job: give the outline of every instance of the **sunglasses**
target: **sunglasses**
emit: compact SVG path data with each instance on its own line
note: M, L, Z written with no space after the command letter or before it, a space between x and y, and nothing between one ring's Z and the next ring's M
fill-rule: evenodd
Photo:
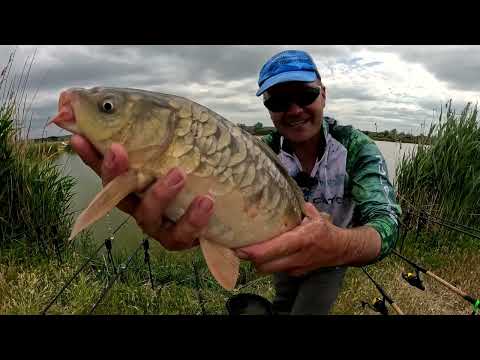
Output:
M308 87L298 92L289 94L282 94L274 95L267 99L264 103L265 107L269 110L273 112L283 112L287 111L292 103L294 103L300 107L304 107L309 105L313 103L318 97L320 93L320 88L316 87Z

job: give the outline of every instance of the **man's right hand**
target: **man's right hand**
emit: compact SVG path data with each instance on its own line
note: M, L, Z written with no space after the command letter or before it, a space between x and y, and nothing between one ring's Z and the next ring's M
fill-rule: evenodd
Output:
M134 217L137 223L145 233L159 241L167 250L183 250L198 245L198 238L201 232L206 226L213 211L213 199L207 196L199 196L194 199L185 213L176 223L172 223L163 216L165 210L170 203L181 190L185 183L185 175L179 168L173 168L164 178L160 178L146 190L145 194L141 198L132 193L119 203L118 208ZM79 135L73 135L70 142L73 149L80 157L84 163L93 169L101 178L104 186L114 178L128 170L128 155L124 147L119 144L113 144L104 159L88 140Z

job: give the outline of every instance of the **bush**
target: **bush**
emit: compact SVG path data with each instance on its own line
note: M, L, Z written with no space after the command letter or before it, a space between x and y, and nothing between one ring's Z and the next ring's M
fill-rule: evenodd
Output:
M26 74L22 73L18 84L8 79L14 56L11 57L0 78L0 91L4 94L0 110L0 235L0 248L16 246L30 254L40 252L45 255L50 255L61 250L64 240L68 237L72 221L69 211L69 207L72 196L71 191L74 185L73 178L62 175L61 171L50 156L43 156L42 151L31 151L26 140L22 138L21 129L25 121L25 114L24 95L26 87Z

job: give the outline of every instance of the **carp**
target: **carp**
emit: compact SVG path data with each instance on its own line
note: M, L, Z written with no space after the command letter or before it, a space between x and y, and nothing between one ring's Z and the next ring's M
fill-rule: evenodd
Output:
M179 219L196 195L210 195L214 200L214 211L206 228L199 238L199 245L210 272L222 287L229 290L234 289L239 273L240 260L235 254L234 249L268 240L294 228L302 222L304 200L302 192L267 144L205 106L180 96L138 89L106 87L72 88L60 93L57 115L51 122L72 133L81 135L88 139L101 154L105 154L113 143L123 144L128 154L129 170L111 181L96 196L76 220L71 233L70 239L105 215L130 193L141 195L157 178L162 177L173 167L180 167L186 174L185 186L166 210L165 216L173 222Z

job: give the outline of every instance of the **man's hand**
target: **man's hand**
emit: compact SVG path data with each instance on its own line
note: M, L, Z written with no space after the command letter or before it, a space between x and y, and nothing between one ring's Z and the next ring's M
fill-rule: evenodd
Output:
M207 196L196 197L179 221L175 224L163 218L164 211L183 187L185 183L185 175L180 169L174 168L163 178L159 179L147 189L142 199L132 193L119 203L118 208L134 217L144 232L156 239L168 250L183 250L198 245L198 236L206 225L213 211L213 199ZM104 159L87 140L80 135L73 135L71 139L71 146L87 166L91 167L101 178L104 186L117 176L128 170L128 155L124 147L119 144L113 144Z
M326 267L363 264L377 257L380 250L380 236L374 229L366 226L353 229L343 229L336 226L319 213L312 203L306 203L305 210L307 216L300 225L292 230L265 242L236 249L237 254L240 258L252 261L255 265L258 272L263 273L287 272L290 276L298 276L321 267Z

